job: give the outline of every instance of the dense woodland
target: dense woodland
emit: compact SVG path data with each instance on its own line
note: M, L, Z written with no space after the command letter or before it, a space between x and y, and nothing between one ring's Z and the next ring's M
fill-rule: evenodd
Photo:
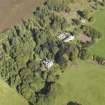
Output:
M78 20L74 20L75 25L67 21L66 17L59 15L59 12L63 11L69 14L70 10L69 3L75 3L75 0L44 0L42 6L38 7L34 10L33 15L28 19L23 21L21 25L17 25L6 31L0 34L0 77L4 80L12 87L16 89L29 103L29 105L53 105L54 101L63 90L60 85L56 82L60 77L64 71L64 68L69 64L77 64L78 59L87 59L91 57L93 56L88 52L87 47L94 43L95 41L96 40L101 38L102 36L100 32L98 32L94 29L89 26L81 24ZM72 33L77 35L81 31L87 35L88 36L92 38L92 42L82 43L77 39L74 41L70 43L65 43L60 40L56 37L59 32L66 31L68 27L72 27L70 26L74 25L74 29L72 31L70 30L67 32ZM50 59L54 61L54 66L50 69L49 70L45 68L41 62L41 59L45 59L46 58ZM89 21L90 17L88 17L88 15L86 11L84 11L78 10L77 13L79 17L86 19ZM95 6L99 5L103 6L104 4L104 0L102 2L98 0L87 0L90 2L95 2L94 8L96 7ZM69 101L67 105L79 105L79 104L71 102L71 104Z

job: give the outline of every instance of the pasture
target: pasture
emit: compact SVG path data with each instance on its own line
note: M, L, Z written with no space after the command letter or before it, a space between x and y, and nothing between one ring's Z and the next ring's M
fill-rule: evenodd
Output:
M80 61L80 64L76 66L72 66L71 68L71 66L67 68L59 81L59 82L61 85L63 90L62 92L56 100L56 104L54 105L68 105L66 104L70 101L81 103L83 105L105 105L105 93L104 95L105 91L105 66L101 66L99 65L93 64L89 62Z

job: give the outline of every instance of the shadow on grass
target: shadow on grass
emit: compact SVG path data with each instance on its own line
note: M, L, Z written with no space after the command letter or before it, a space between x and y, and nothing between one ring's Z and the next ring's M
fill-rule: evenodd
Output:
M68 101L67 105L82 105L76 102L71 102L73 101L69 102Z

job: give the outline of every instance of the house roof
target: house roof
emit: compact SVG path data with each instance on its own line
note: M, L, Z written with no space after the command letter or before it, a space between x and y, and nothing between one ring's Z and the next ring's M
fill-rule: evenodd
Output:
M75 36L71 35L72 34L65 32L63 32L59 34L58 37L59 39L65 42L70 42L68 41L74 40Z
M43 64L44 64L46 68L51 68L53 65L53 61L48 59L44 59L46 60L43 60Z

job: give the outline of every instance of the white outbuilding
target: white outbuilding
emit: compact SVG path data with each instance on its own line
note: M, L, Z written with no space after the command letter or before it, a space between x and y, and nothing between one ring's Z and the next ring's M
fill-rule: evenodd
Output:
M71 36L66 37L63 41L66 43L67 42L71 41L75 39L75 37L71 35Z
M50 69L53 65L53 61L48 59L44 59L43 62L44 66L48 69Z
M69 33L64 33L66 32L58 34L58 36L57 37L61 40L65 39L68 34Z

